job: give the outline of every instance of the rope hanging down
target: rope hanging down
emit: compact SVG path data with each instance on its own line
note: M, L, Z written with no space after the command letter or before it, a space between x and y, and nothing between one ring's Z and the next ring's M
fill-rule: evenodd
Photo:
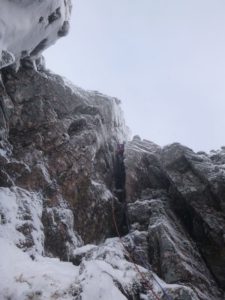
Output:
M160 283L156 278L154 274L152 274L155 281L159 287L163 292L167 300L173 300L173 298L168 294L167 293L163 287ZM136 254L144 266L144 267L150 271L152 271L151 267L149 263L145 262L141 255L140 256L137 252Z
M130 225L129 219L127 213L127 207L125 187L126 178L126 174L124 162L124 147L125 143L121 144L119 144L118 143L116 152L115 175L115 186L117 193L117 197L120 202L123 203L124 209L123 207L124 213L125 221L128 231L129 232L131 228ZM146 287L154 296L157 300L161 300L158 296L154 291L151 284L150 284L149 280L143 272L141 272L138 266L130 253L126 248L122 240L116 220L115 213L114 205L114 201L113 199L112 206L112 212L114 225L121 244L128 256L131 262L134 264L135 268L141 277L143 283ZM169 296L165 290L155 277L153 273L154 272L152 272L153 278L162 291L167 300L173 300L171 296ZM146 264L142 257L137 253L138 258L142 261L143 266L150 271L152 271L150 264Z
M114 204L112 201L112 208L113 220L116 231L119 238L119 240L121 244L128 256L131 262L133 263L136 270L141 277L142 281L143 281L143 285L154 295L155 299L160 300L160 299L156 293L154 291L149 281L146 277L146 275L142 272L140 270L138 266L135 262L129 251L126 248L126 247L123 242L120 234L119 231L115 216L115 213Z

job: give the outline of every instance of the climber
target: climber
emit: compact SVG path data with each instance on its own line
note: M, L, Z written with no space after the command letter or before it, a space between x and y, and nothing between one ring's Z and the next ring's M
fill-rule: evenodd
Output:
M116 154L116 159L120 161L118 162L121 164L123 164L124 156L124 149L125 143L121 144L118 143L117 145Z
M114 179L115 187L114 191L116 196L120 203L120 212L117 214L120 216L118 220L119 227L121 231L120 233L122 234L126 234L129 230L129 221L127 212L126 193L126 172L125 168L124 159L125 143L118 143L116 149L115 153L114 174Z
M126 173L125 175L124 156L124 147L125 143L121 144L117 144L117 146L115 158L115 175L114 173L115 179L115 191L117 194L120 201L123 202L123 199L125 195L124 189L125 187L125 181Z
M117 155L123 156L124 154L124 147L125 143L121 144L117 144L117 152L116 150Z

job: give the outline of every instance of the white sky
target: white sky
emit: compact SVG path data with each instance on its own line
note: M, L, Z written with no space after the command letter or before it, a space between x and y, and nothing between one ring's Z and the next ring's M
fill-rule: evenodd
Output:
M70 34L45 52L47 67L64 76L83 88L97 90L122 100L126 120L133 133L162 145L174 142L180 142L196 150L207 150L216 149L225 144L224 138L225 122L225 0L74 0L74 7Z

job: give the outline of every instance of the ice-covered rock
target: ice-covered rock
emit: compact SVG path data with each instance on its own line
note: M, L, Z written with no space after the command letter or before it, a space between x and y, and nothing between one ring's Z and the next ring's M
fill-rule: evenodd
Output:
M174 144L164 148L162 158L163 164L171 184L171 194L173 201L173 209L185 225L189 233L196 242L203 257L213 275L221 286L225 289L225 275L224 271L225 261L225 243L224 239L225 229L225 211L224 207L225 201L224 195L225 189L225 176L223 162L224 150L217 152L217 159L215 156L197 155L191 150L178 144Z
M37 254L44 254L44 239L43 226L41 220L42 216L42 212L43 206L42 199L39 195L34 193L30 193L25 190L17 188L0 188L0 237L6 239L11 242L14 242L14 244L23 249L31 255L34 256Z
M7 160L2 162L1 175L1 185L9 188L15 185L42 194L44 201L42 218L45 235L45 248L48 253L66 259L69 254L70 246L80 245L84 242L97 242L113 234L114 230L111 220L111 203L114 198L112 193L113 185L113 177L114 153L117 143L126 139L127 131L119 104L119 100L115 98L106 96L97 92L85 91L75 86L56 75L46 72L37 72L33 69L22 68L16 73L12 70L4 70L2 76L4 87L4 99L9 99L13 104L10 117L5 118L8 136L5 140L9 141L13 150L9 154ZM2 110L7 111L9 101L2 101Z
M68 33L69 27L69 22L72 4L71 0L47 0L43 1L37 0L18 1L14 0L1 0L0 21L0 69L14 63L18 63L22 59L29 59L34 60L38 58L44 49L55 43L56 40Z
M47 298L72 299L139 299L210 300L224 300L224 173L225 155L224 149L210 153L195 153L186 147L176 144L162 148L153 143L136 136L131 142L126 143L124 161L116 158L117 145L127 139L128 133L118 99L78 88L66 80L40 68L39 73L23 64L17 73L10 67L1 71L0 110L1 116L0 167L0 253L9 252L4 261L0 261L0 274L7 274L0 282L1 297L24 300L33 297L43 300ZM127 206L123 197L119 197L115 184L120 169L125 168L126 175L125 190ZM10 263L9 255L13 256L14 269L7 267ZM118 235L117 229L123 235L121 239L113 236ZM115 171L117 163L125 165ZM71 261L67 264L57 259ZM42 273L44 280L40 279Z
M189 283L199 299L224 299L219 287L224 289L224 251L225 247L224 240L224 197L222 193L224 182L223 178L224 174L224 150L218 151L211 156L204 153L195 154L191 149L177 144L170 145L161 149L152 143L135 139L127 144L125 161L127 178L126 185L128 206L128 215L131 228L147 234L147 252L146 245L141 247L149 256L144 263L150 262L153 269L158 275L168 283Z

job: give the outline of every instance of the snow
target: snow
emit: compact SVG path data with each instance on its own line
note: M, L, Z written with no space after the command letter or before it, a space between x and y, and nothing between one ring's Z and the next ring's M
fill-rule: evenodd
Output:
M68 245L69 258L73 261L79 255L80 266L75 266L71 263L63 262L56 258L44 257L44 241L43 226L41 221L43 205L41 194L29 192L20 188L15 187L11 188L0 188L0 300L22 300L35 299L40 300L59 299L106 300L124 300L133 294L135 290L140 290L141 282L140 271L149 281L155 293L161 297L164 288L171 296L184 293L197 300L195 293L189 288L179 285L167 285L150 270L146 269L127 260L127 254L119 238L111 238L99 245L86 245L78 247L81 243L78 236L74 230L74 217L72 212L67 206L64 200L60 199L60 207L47 208L53 219L53 227L58 225L59 220L65 224L71 241ZM92 187L99 192L99 197L107 201L113 194L106 195L108 191L104 185L96 180L92 180ZM152 219L157 225L158 231L163 226L169 228L169 224L163 218L156 220L153 214ZM132 249L133 238L131 234L123 238L123 243ZM140 202L145 204L150 203L153 207L159 200L153 199L148 201ZM152 298L151 291L148 296L143 292L140 299L146 300ZM29 232L25 234L22 229L28 225ZM164 233L164 239L171 238ZM132 235L137 235L139 231L134 231ZM174 233L173 238L180 239ZM148 229L153 229L152 223ZM175 246L171 240L171 246ZM175 252L179 254L179 249Z
M69 22L71 9L71 0L56 0L34 1L36 0L18 1L1 0L0 21L0 68L4 67L17 61L21 58L27 57L31 54L35 57L39 55L45 49L54 43L61 36L59 32L66 23L63 22ZM42 46L40 51L36 51L38 45Z
M1 218L0 223L0 237L14 242L14 244L22 246L26 244L29 240L29 245L33 245L29 248L30 253L39 253L39 254L43 253L43 245L44 241L43 226L41 221L42 211L42 201L41 197L37 194L28 192L22 189L18 188L0 188L0 214ZM21 232L23 232L22 228L29 228L30 234L25 235Z
M43 204L40 195L28 192L22 189L14 187L15 188L0 188L0 212L1 216L0 229L0 299L22 300L33 299L43 300L56 299L76 299L73 295L81 295L83 300L93 299L122 300L126 299L125 295L132 291L134 283L138 285L140 279L135 269L134 265L126 260L123 247L117 238L108 239L102 245L88 245L78 248L74 245L75 252L71 255L83 255L82 261L79 267L75 266L71 263L63 262L58 259L54 258L43 257L43 230L41 220L42 208ZM33 240L33 247L24 247L27 238L19 228L28 222L31 227L31 236ZM57 211L62 221L73 226L73 218L69 209L64 209Z
M96 190L96 194L98 195L100 199L107 201L109 201L113 199L114 197L110 190L107 189L105 185L105 184L97 182L98 181L92 180L91 179L92 186L92 190Z
M124 271L116 270L109 264L101 260L96 260L86 261L79 267L75 267L72 263L62 262L57 259L43 257L39 256L33 262L26 252L25 254L12 243L0 238L0 256L5 258L1 260L0 269L0 274L4 274L4 276L0 275L0 291L1 299L22 300L37 296L33 299L75 299L71 296L81 291L82 300L99 299L115 300L114 299L122 300L126 299L117 287L114 281L125 281Z
M82 285L83 291L81 295L83 300L97 299L118 300L125 300L127 299L119 290L114 284L114 279L112 275L114 273L112 268L107 264L103 261L92 261L85 264L85 270L82 275L81 280L86 279Z
M35 193L31 193L19 188L16 187L12 188L0 188L0 213L1 217L0 226L0 300L26 300L30 299L45 300L53 300L57 299L68 300L74 299L91 300L105 299L110 300L126 300L128 296L133 294L135 289L139 290L141 280L140 271L151 282L155 293L162 295L162 287L168 291L171 288L184 291L183 287L179 285L175 286L167 285L150 271L127 260L127 253L119 238L111 238L99 245L85 245L79 248L74 245L74 250L70 249L72 258L80 255L82 259L79 266L75 266L71 263L67 262L63 262L56 258L44 257L43 244L44 239L41 218L43 203L41 196ZM73 223L73 217L70 210L66 208L60 208L56 213L60 216L60 220L64 222L72 233ZM25 236L20 229L25 224L31 225L30 236ZM33 242L32 246L28 247L24 246L28 237L32 238ZM123 244L130 243L131 236L123 237ZM141 299L151 299L151 293L149 297L143 293ZM92 184L99 188L98 182L93 182ZM187 292L192 293L191 289Z
M41 299L45 300L54 299L63 299L68 300L72 299L72 294L76 289L75 278L78 274L78 268L74 267L71 263L61 262L57 259L53 259L40 257L35 261L32 261L28 254L21 251L12 243L4 239L0 238L0 255L1 259L0 268L0 291L1 299L21 300L30 299Z
M121 247L111 248L119 243L116 239L109 240L101 246L87 245L77 249L76 254L89 253L93 253L85 258L78 268L71 263L63 262L58 259L54 258L43 257L43 227L41 221L43 203L40 194L31 193L16 187L13 188L0 188L0 213L1 217L0 228L0 299L22 300L31 299L45 300L54 299L74 299L73 296L77 294L81 294L83 299L126 299L117 287L115 281L122 281L126 290L130 282L136 281L136 274L130 263L126 262ZM73 227L73 217L70 210L65 208L57 212L60 216L60 220ZM27 223L30 227L30 235L24 235L21 229ZM25 247L27 238L31 238L33 242L31 247Z
M66 229L68 236L68 240L66 244L68 261L75 247L77 247L83 245L83 242L81 238L78 234L74 229L74 217L73 213L70 209L63 207L65 203L63 201L61 207L47 208L47 211L52 220L52 227L51 231L52 230L58 231L58 225L55 219L56 216L66 227Z
M16 300L36 299L40 300L59 299L76 299L72 296L80 293L83 300L87 300L91 299L96 300L100 299L115 300L113 299L122 300L127 299L118 288L116 282L119 282L125 294L128 290L132 288L132 284L136 282L138 277L131 263L127 262L123 257L120 247L117 250L110 247L118 243L117 239L111 239L98 248L90 245L85 250L92 251L96 252L83 261L79 267L74 266L72 263L62 262L57 259L44 257L37 255L33 261L28 254L23 252L15 246L13 242L0 237L0 295L2 300L9 299ZM100 256L104 253L108 253L107 260ZM115 254L114 265L110 261Z
M7 156L6 157L7 153L4 149L0 149L0 156L4 157L4 158L8 157Z
M4 300L8 299L13 300L26 300L31 299L44 300L59 299L66 300L77 299L75 295L80 295L82 300L97 300L101 299L106 300L123 300L127 299L126 295L139 285L139 276L131 263L127 262L124 258L123 252L118 243L118 239L108 239L105 243L98 247L87 246L86 251L93 251L93 255L90 255L85 258L79 267L75 266L71 263L63 262L58 259L38 256L33 261L28 254L23 252L19 249L11 242L0 237L0 299ZM176 284L167 285L162 280L154 275L158 283L154 282L153 287L155 293L162 296L162 289L169 290L171 295L177 290L180 290L180 294L187 293L192 295L192 299L197 299L191 288ZM148 295L142 294L140 299L147 300L152 298L151 294ZM106 260L100 257L105 253L109 254ZM116 253L113 265L111 260ZM141 271L145 270L140 267Z
M75 249L73 254L76 255L81 255L86 253L96 248L97 246L90 244L86 244L85 246L79 247Z
M119 99L105 95L97 91L85 90L75 85L66 78L62 77L63 82L64 86L70 89L72 93L83 99L84 103L98 107L101 112L102 110L102 115L106 116L106 118L109 123L109 128L106 129L110 131L112 129L116 132L112 132L116 138L118 143L122 143L128 140L130 136L130 129L126 126L122 110L120 106L121 101ZM106 141L109 133L105 132L97 136L97 138L105 136ZM106 131L105 126L101 129ZM108 101L109 105L106 104Z

